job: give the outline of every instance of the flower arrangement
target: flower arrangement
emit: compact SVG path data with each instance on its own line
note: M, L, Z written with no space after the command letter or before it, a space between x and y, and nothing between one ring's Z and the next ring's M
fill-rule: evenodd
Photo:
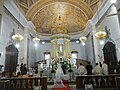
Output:
M68 72L71 72L69 73L73 72L72 67L71 69L71 64L69 62L68 67Z
M55 73L56 71L56 63L52 63L52 66L51 73Z

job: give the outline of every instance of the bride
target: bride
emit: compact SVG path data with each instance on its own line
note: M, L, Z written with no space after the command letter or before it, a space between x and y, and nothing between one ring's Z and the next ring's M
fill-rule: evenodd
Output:
M61 64L59 62L57 65L57 68L54 81L54 86L52 86L56 88L57 87L61 88L65 88L66 86L65 87L62 81L64 75L63 71L61 67Z

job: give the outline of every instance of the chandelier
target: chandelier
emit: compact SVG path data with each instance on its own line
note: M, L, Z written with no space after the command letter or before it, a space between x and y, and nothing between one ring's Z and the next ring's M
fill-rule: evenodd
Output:
M36 35L37 36L32 39L32 40L34 44L38 44L40 41L40 39L38 37L38 32L35 31Z
M12 40L16 43L18 43L24 39L24 38L21 34L17 33L16 34L12 36Z
M102 31L101 26L99 26L98 29L99 30L96 34L95 32L95 37L100 40L101 40L105 39L107 35L105 31Z
M20 21L20 9L19 11L19 17L18 26L18 30L16 34L15 34L11 37L14 43L15 42L17 44L21 43L19 42L21 41L25 38L19 33L20 31L19 25Z
M81 36L83 37L80 37L80 40L83 46L84 46L87 39L85 36Z
M87 39L85 36L81 36L83 37L80 37L80 41L83 43L85 43Z
M32 39L34 44L38 44L40 40L38 37L36 37Z

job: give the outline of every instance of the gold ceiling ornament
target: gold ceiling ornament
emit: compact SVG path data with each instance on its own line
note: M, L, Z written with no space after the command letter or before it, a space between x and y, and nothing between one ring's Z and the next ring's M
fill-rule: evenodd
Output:
M13 35L12 38L13 42L18 43L24 39L24 37L19 33L17 33ZM18 30L19 32L19 27Z
M55 22L54 25L55 23L55 25L51 27L52 32L51 30L52 35L55 34L67 34L67 31L64 25L63 26L63 21L64 21L62 17L60 15Z
M101 40L105 39L107 35L105 31L104 32L99 24L98 28L98 32L95 33L95 37L100 40Z
M58 22L62 23L66 23L63 25L65 25L65 29L66 29L68 34L77 34L81 33L82 29L83 31L86 25L86 21L87 23L88 19L91 19L93 15L92 11L84 2L75 0L62 0L64 1L58 0L60 1L52 0L39 0L38 2L34 4L26 14L26 16L27 20L31 20L35 26L36 27L38 27L37 31L41 33L43 35L51 35L52 30L53 29L55 29L54 25L55 26L54 22L56 21L56 17L58 17L59 15L63 18ZM55 27L58 28L64 28L62 27ZM65 19L64 20L64 21L61 20ZM59 31L61 31L60 29ZM52 26L52 29L51 28Z
M85 36L81 36L83 37L80 37L80 41L83 43L85 43L87 39Z

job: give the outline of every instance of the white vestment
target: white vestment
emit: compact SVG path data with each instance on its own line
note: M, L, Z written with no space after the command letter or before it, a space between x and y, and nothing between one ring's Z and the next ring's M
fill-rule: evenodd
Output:
M102 75L102 70L100 66L95 66L95 68L91 71L95 74L93 75Z
M87 72L84 66L82 65L80 65L78 69L78 71L79 75L83 75L87 74Z
M102 71L104 75L108 75L108 66L105 62L102 66Z

